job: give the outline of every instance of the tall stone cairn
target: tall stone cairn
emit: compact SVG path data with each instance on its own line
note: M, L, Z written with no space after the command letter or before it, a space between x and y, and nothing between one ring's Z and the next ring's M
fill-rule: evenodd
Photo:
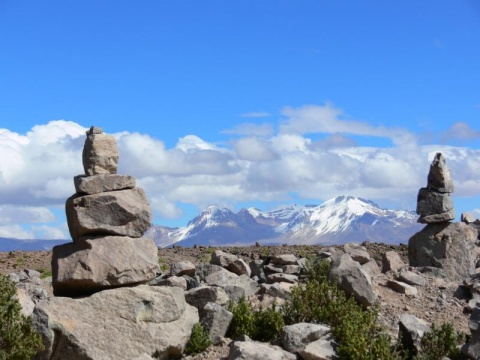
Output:
M454 205L450 195L454 190L454 185L444 157L441 153L437 153L431 163L427 181L427 187L419 190L417 201L417 212L420 216L417 222L427 224L424 228L409 239L408 254L410 266L419 267L426 271L430 268L438 268L449 279L455 281L463 280L475 270L476 249L475 242L478 234L475 229L463 223L451 222L455 217Z
M142 237L151 224L150 206L143 190L137 187L134 176L117 175L118 149L114 137L103 133L103 129L93 126L88 130L82 156L85 175L74 176L75 194L66 200L67 223L73 242L54 247L52 253L53 291L56 296L82 296L106 289L145 283L154 278L158 269L158 261L157 248L153 241Z

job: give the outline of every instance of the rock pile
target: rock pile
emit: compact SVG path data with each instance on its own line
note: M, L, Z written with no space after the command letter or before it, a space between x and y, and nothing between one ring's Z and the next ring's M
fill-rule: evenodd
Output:
M454 203L449 195L454 192L454 185L444 157L441 153L437 153L434 158L430 166L427 183L427 187L419 190L417 201L417 207L416 211L420 216L417 222L428 224L448 222L455 219Z
M151 215L148 201L143 190L135 186L135 178L131 176L117 175L118 151L114 137L103 133L102 129L92 126L87 135L83 152L83 166L86 174L74 177L76 193L66 201L66 212L69 229L73 242L55 247L52 254L53 286L54 294L58 296L72 296L90 294L99 290L134 284L144 283L154 278L158 267L157 248L151 240L141 237L150 226Z
M34 358L39 359L151 359L150 355L163 359L179 357L183 351L188 340L193 326L199 320L197 308L187 304L182 289L170 287L153 287L142 285L155 278L159 269L157 248L154 241L141 237L150 226L150 207L143 190L135 186L135 178L117 174L118 152L114 137L104 134L101 128L91 127L87 134L83 154L83 163L85 174L74 177L76 193L66 201L67 222L73 242L54 247L52 251L52 283L54 296L39 302L33 311L32 321L35 328L42 336L45 349Z
M424 229L412 236L409 241L409 261L411 266L424 267L427 272L431 267L442 269L447 277L452 280L463 280L474 272L477 253L475 243L477 236L477 230L463 223L449 222L455 218L454 206L450 196L454 189L453 182L444 157L441 153L437 153L432 162L430 168L427 187L419 190L417 201L417 212L420 216L418 222L427 224Z

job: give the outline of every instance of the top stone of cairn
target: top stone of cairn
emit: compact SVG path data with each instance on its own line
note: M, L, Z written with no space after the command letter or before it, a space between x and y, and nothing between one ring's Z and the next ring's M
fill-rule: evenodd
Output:
M448 167L447 167L445 158L441 153L437 153L434 158L431 164L430 169L428 176L428 183L427 187L438 192L443 193L454 193L454 185Z
M86 132L87 136L84 146L82 156L83 165L85 173L88 176L100 174L117 174L118 156L118 149L114 136L104 134L102 129L98 127L93 126Z

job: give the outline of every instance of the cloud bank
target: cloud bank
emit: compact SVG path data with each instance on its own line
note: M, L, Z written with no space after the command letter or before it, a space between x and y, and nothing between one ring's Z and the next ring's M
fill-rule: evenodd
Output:
M136 176L138 185L146 190L157 224L183 216L182 204L189 204L201 209L209 205L228 206L248 202L290 202L292 198L321 201L344 194L364 197L398 209L414 208L418 187L425 186L429 163L437 151L444 152L456 186L456 196L469 197L480 195L480 150L444 144L438 145L419 144L417 136L405 129L376 126L346 116L343 111L330 104L283 108L281 124L245 124L223 132L232 138L217 145L192 134L180 138L175 146L167 148L162 140L147 134L124 132L115 134L120 152L119 173ZM70 121L56 120L43 125L37 125L24 135L0 128L0 237L35 238L68 238L68 233L62 213L65 200L74 192L72 177L83 172L81 154L87 128ZM456 123L449 133L452 139L479 138L479 131L472 131L466 123ZM390 146L359 146L358 139L362 137L375 137L389 140Z

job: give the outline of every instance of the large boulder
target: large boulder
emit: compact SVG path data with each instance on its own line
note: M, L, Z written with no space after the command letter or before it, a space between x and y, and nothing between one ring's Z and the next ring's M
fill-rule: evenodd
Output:
M355 300L365 308L374 304L377 300L377 296L374 292L370 276L365 272L359 263L355 261L347 254L342 254L344 255L334 257L331 264L331 268L328 277L329 281L336 281L341 289L343 289L349 296L353 296Z
M92 126L87 132L87 137L85 141L82 156L84 170L86 175L107 174L116 174L118 163L118 150L115 138L112 136L104 134L102 129L97 127Z
M77 241L83 236L109 235L126 236L137 238L141 237L151 225L151 219L150 206L143 190L139 188L117 191L113 191L90 195L82 195L76 194L67 199L66 206L66 212L69 229L73 241Z
M419 267L427 266L443 269L450 280L457 281L461 281L474 272L477 253L475 243L477 236L477 231L473 228L463 223L440 223L438 224L430 224L410 238L408 248L408 255L410 266Z
M64 244L54 247L52 251L52 258L53 288L55 296L71 296L87 294L104 289L147 282L155 277L158 270L158 249L152 240L144 238L135 239L126 237L108 236L96 239L92 238L81 242Z
M103 360L134 359L145 354L157 359L179 358L189 338L193 325L199 321L197 310L185 302L183 290L172 287L152 287L144 286L106 290L84 298L76 299L64 297L53 297L43 301L37 305L32 316L34 328L42 335L45 350L38 354L35 359Z
M119 190L130 189L134 188L136 184L136 180L133 176L112 174L101 174L97 175L89 176L83 175L79 175L74 177L74 184L76 192L80 194L88 194L90 195L105 192Z

